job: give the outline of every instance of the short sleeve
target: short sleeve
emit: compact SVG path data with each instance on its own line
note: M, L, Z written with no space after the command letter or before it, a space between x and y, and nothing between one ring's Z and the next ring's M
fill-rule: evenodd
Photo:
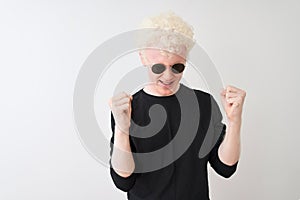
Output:
M211 95L211 105L212 111L211 111L214 129L214 134L219 137L218 138L216 143L212 149L209 155L209 162L212 168L220 175L225 178L228 178L234 174L237 168L237 166L238 162L231 166L226 164L221 161L218 152L218 150L221 144L224 139L226 132L226 125L221 122L223 118L220 110L219 107L213 97Z
M111 158L113 150L114 139L115 127L115 123L114 118L112 112L111 115L111 123L112 135L110 145L110 161L109 159L110 167L110 174L114 183L117 188L125 192L128 192L133 186L135 184L136 178L138 174L134 173L127 177L123 177L116 173L112 166L111 162ZM130 142L131 148L133 150L135 149L132 142Z

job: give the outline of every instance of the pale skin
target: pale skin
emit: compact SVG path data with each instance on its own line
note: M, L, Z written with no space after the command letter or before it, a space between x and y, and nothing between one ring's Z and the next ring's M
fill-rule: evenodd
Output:
M135 166L129 141L129 132L131 113L131 106L132 96L124 92L113 97L108 101L116 123L115 128L114 149L112 155L112 166L116 172L123 177L129 177L134 171ZM220 93L222 101L228 121L225 137L218 150L218 154L222 162L230 166L235 164L239 160L241 147L240 142L240 135L242 119L242 110L246 93L246 92L233 86L227 86ZM148 67L149 84L143 88L146 93L158 96L168 96L176 93L179 88L180 81L183 73L175 74L171 71L171 67L173 64L186 62L185 58L173 54L170 56L163 54L158 50L146 50L142 53L140 53L141 62ZM168 68L161 74L157 75L152 72L150 66L155 63L164 63Z
M240 142L240 137L242 118L242 111L245 98L246 92L240 89L233 86L228 86L221 91L221 97L223 106L225 110L228 121L228 124L226 132L225 137L218 150L218 154L222 162L230 166L235 164L239 160L240 156L241 147Z

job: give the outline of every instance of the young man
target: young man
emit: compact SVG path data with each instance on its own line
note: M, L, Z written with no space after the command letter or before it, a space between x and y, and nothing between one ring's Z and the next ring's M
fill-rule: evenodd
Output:
M110 102L112 129L113 134L111 140L111 176L116 186L123 191L127 192L128 199L135 200L147 199L152 200L162 199L167 200L180 199L199 200L209 199L207 168L208 162L217 173L226 178L230 177L236 170L240 154L240 132L242 117L242 108L246 93L242 90L232 86L228 86L220 93L228 120L228 125L221 124L222 117L219 109L211 95L202 91L191 89L180 83L185 67L187 55L192 46L184 37L193 39L193 29L180 18L172 13L165 13L149 19L145 21L145 27L157 28L162 30L167 29L166 35L155 35L146 42L164 50L150 48L141 50L139 54L142 64L146 66L148 70L149 84L132 96L124 92L111 98ZM196 122L189 118L188 126L192 126L196 123L198 128L195 136L187 149L178 157L174 156L174 162L166 165L161 164L160 169L143 172L136 172L138 165L147 168L151 163L143 163L135 157L133 153L146 153L158 151L177 137L177 132L185 119L178 98L189 99L186 95L192 92L196 95L198 108L191 104L190 113L199 108L201 118ZM156 134L145 138L143 132L131 133L135 130L131 128L133 122L141 126L147 126L153 119L149 117L149 109L158 103L165 109L167 117L163 126ZM207 134L214 134L218 136L207 155L201 158L199 156L199 151ZM154 161L163 163L166 158L175 155L182 144L179 142L172 145L173 151L169 154L163 155ZM183 39L167 34L174 32L184 35ZM211 123L215 127L222 127L212 132L207 130ZM190 134L188 130L184 134Z

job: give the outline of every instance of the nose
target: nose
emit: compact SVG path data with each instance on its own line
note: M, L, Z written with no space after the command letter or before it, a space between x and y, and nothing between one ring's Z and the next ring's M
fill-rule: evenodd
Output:
M174 75L170 66L169 66L167 67L166 68L166 69L163 73L163 75L166 81L167 80L171 80L172 79Z

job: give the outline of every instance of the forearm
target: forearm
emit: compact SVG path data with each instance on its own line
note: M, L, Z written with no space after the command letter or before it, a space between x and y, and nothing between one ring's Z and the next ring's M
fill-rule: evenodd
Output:
M131 175L134 171L135 165L130 145L129 135L122 132L115 126L114 145L112 156L112 166L116 173L123 177L127 177Z
M226 164L231 166L232 165L233 165L239 160L240 156L241 147L240 143L240 136L241 122L242 120L241 119L235 122L229 122L228 125L224 140L223 141L218 150L218 154L221 161Z

